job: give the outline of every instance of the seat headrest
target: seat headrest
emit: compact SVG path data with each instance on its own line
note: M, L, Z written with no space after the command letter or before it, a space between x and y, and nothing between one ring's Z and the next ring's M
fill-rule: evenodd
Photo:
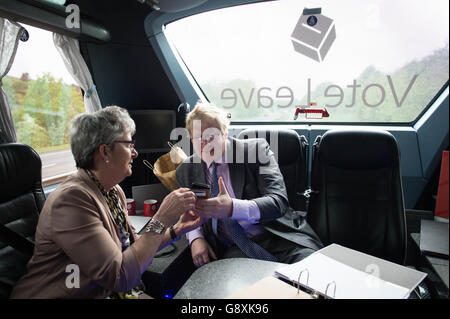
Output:
M261 130L251 129L246 129L240 133L238 137L239 139L260 138L264 138L269 144L272 150L275 154L278 160L279 165L287 165L291 164L296 163L299 157L302 156L300 138L298 134L294 130L284 129Z
M35 182L41 183L41 160L37 152L28 145L16 143L0 144L0 201L2 202L7 201L20 195L31 189L37 183Z
M386 131L348 130L330 130L325 133L322 138L319 147L319 158L321 162L336 167L344 169L377 169L389 166L397 162L399 157L399 152L397 143L395 137L390 133ZM355 156L355 150L358 150L358 156Z

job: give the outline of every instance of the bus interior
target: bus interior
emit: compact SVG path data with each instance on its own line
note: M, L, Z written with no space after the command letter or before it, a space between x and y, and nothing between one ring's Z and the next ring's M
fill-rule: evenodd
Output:
M70 121L78 114L111 105L127 108L137 127L135 147L139 154L133 165L133 173L120 184L127 198L137 198L137 187L160 184L160 180L144 162L154 163L181 140L175 129L184 128L186 116L199 101L212 103L226 112L231 122L228 135L235 138L277 136L279 143L270 144L277 155L288 193L290 206L305 213L314 230L322 234L334 226L353 224L342 220L364 218L375 227L385 227L386 236L404 237L403 251L405 258L396 262L425 272L427 276L417 298L448 299L448 239L444 276L423 255L413 234L421 234L421 220L438 220L448 223L449 45L449 3L445 0L426 2L419 0L330 1L312 0L0 0L0 72L2 93L9 111L0 108L0 146L15 143L27 144L36 151L42 162L42 188L46 197L69 175L76 171L68 139ZM142 277L149 295L156 299L173 298L198 269L193 265L188 242L183 238L159 253ZM404 222L404 232L348 211L365 205L374 193L396 196ZM388 186L382 191L367 183L370 167L381 168L388 152L372 132L387 132L394 137L398 150L398 189ZM13 257L15 248L5 243L3 235L0 239L0 275L1 297L7 299L14 283L25 272L27 259ZM338 193L346 193L350 203L336 203L321 190L327 182L325 171L336 178L352 176L353 183L336 188ZM328 225L313 211L321 205L347 211L332 219L336 225ZM15 222L3 198L0 203L0 224L12 227ZM357 229L347 229L344 242L322 239L363 251L351 234L358 233ZM28 167L27 161L8 167L0 157L1 175ZM35 229L15 225L14 229L32 243ZM18 26L20 39L14 43L5 33ZM286 132L294 132L300 148L283 138ZM72 52L60 43L67 38L77 40ZM6 133L8 117L13 121L14 140ZM15 186L0 181L0 193L6 193ZM437 208L442 199L446 204L446 215L439 216ZM447 194L438 195L446 171ZM190 156L193 151L190 145L183 151ZM375 213L382 208L369 207Z

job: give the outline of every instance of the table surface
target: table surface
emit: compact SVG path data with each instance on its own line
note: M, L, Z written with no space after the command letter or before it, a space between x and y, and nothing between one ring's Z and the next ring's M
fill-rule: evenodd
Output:
M437 274L441 279L444 283L446 286L448 290L449 287L449 260L444 258L434 257L435 256L424 255L425 257L429 262ZM412 233L411 236L416 244L420 247L420 233Z
M227 297L244 289L262 279L269 276L273 276L275 270L286 264L245 258L231 258L211 262L197 269L186 282L174 297L176 299L222 299Z

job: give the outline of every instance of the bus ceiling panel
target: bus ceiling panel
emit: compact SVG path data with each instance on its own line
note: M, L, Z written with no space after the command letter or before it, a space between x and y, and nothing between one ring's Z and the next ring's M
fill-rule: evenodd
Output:
M80 27L69 27L72 25L67 23L67 18L72 14L78 14L73 10L66 11L66 7L59 5L53 5L40 1L34 1L2 0L0 3L0 15L6 18L17 22L31 25L51 31L88 41L101 42L107 42L111 40L110 32L102 26L86 18L80 18Z
M144 2L149 5L156 10L163 12L178 12L187 10L196 7L209 0L136 0L142 3Z
M418 141L423 170L423 176L426 180L430 179L433 173L439 164L441 159L443 150L448 149L449 141L449 87L447 87L433 104L422 116L417 122L414 127L417 131Z
M202 3L186 10L169 12L153 11L149 14L145 20L144 25L147 36L150 37L162 32L163 26L168 23L185 17L203 12L229 7L267 1L277 1L275 0L214 0L204 1L198 0Z

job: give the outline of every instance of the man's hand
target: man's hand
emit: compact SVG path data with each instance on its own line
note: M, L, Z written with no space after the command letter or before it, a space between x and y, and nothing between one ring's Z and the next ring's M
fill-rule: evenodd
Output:
M213 250L207 241L203 238L200 237L196 239L191 243L191 252L193 260L193 262L197 267L201 267L201 266L210 262L210 257L215 260L217 260L217 258Z
M228 193L223 181L222 177L219 177L218 183L219 187L219 193L216 197L204 200L197 200L196 205L196 211L201 217L210 218L218 218L216 219L230 218L232 214L233 209L233 205L232 200Z

